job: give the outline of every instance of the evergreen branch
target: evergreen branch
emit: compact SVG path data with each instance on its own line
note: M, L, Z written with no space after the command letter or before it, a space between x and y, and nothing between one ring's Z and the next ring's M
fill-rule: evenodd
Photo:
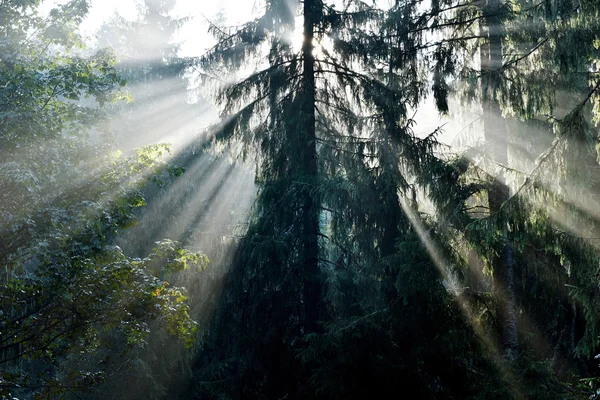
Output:
M279 68L292 62L292 60L288 60L279 62L267 68L252 74L240 81L230 86L223 87L221 97L226 97L226 102L233 102L241 95L236 95L236 92L243 90L248 91L248 86L252 87L259 86L263 78L267 78L272 73ZM286 82L292 81L297 75L293 75L286 78ZM266 93L267 93L265 98L271 95L271 88L267 88Z
M432 14L442 13L444 12L453 10L464 7L478 6L481 4L481 0L473 0L475 1L470 1L463 3L457 3L456 5L447 7L447 8L436 10L438 11L432 11L431 15Z
M546 36L545 38L540 41L527 52L512 60L508 61L498 68L494 70L489 70L481 73L476 77L481 77L491 73L496 73L502 71L508 67L512 65L517 65L519 62L528 57L535 52L541 47L548 42L552 35L556 34L556 31L552 31L550 35ZM576 6L567 13L567 15L571 14L575 12L579 9L579 6ZM535 7L539 6L542 3L538 3ZM508 79L505 76L504 79Z
M348 324L337 329L336 331L332 332L332 334L336 335L349 329L352 328L361 322L369 319L379 314L389 311L392 305L398 301L396 297L388 306L365 315L355 319Z
M513 172L517 173L521 175L531 175L529 174L528 174L515 168L511 167L508 166L499 162L493 161L492 161L494 164L507 171Z
M578 239L583 240L600 240L600 237L594 236L579 236L562 230L555 228L551 228L555 231L561 235L567 236Z
M200 14L205 20L209 25L209 31L211 28L219 31L223 36L227 36L229 34L220 28L217 24L213 22L208 18L201 12L200 13Z
M374 16L378 15L381 17L383 16L383 12L379 9L370 7L368 9L356 11L339 11L334 8L334 6L327 4L323 3L323 7L333 14L337 16L347 17L360 16L366 15L367 16ZM349 8L347 6L346 10Z
M600 78L588 94L584 100L576 107L578 108L582 108L590 99L594 94L600 87Z
M342 107L338 105L324 100L316 99L315 102L320 103L324 105L328 108L333 109L355 120L359 120L370 121L375 120L381 118L381 114L380 113L368 115L359 115L355 113L351 110L347 108Z
M561 138L557 138L553 142L551 146L546 150L539 160L537 164L529 174L525 181L514 194L504 201L496 212L490 215L491 216L499 213L522 192L533 184L536 180L537 175L540 173L542 167L554 152L557 148L559 143L561 142ZM585 105L593 95L600 87L600 79L583 100L566 116L562 120L560 119L552 118L558 123L563 123L569 119L575 112L585 106ZM524 174L520 171L514 170L517 172Z
M241 36L243 32L243 28L247 28L258 22L261 19L259 18L248 22L238 27L234 33L230 34L226 37L219 40L219 42L205 52L205 55L199 57L199 60L209 60L211 55L215 55L223 44L232 40L237 37ZM209 26L221 30L214 23Z
M367 158L374 158L378 157L378 154L374 153L355 152L350 150L347 150L335 145L334 143L328 142L322 139L317 139L317 142L339 151L354 155L356 155Z
M338 266L338 264L327 259L326 259L319 257L318 256L317 261L326 263L332 265L336 267Z
M441 45L441 44L457 42L472 40L477 39L484 39L488 37L485 35L470 35L472 36L456 37L452 38L444 39L434 42L430 42L425 44L421 46L417 46L416 49L420 50Z
M508 61L500 67L494 71L491 72L497 72L506 68L512 65L516 65L522 60L528 57L549 41L550 37L548 36L547 36L527 52L515 59Z
M446 27L459 26L465 28L465 25L467 25L466 29L475 22L479 21L479 20L493 17L502 16L508 12L494 12L496 13L485 14L481 14L475 17L469 19L463 20L449 20L452 22L446 22L418 28L412 29L407 30L397 34L392 34L384 36L387 38L395 38L399 37L404 38L409 34L422 32L427 31L431 31ZM435 14L429 14L429 18L437 16ZM500 7L499 9L504 9L504 7Z

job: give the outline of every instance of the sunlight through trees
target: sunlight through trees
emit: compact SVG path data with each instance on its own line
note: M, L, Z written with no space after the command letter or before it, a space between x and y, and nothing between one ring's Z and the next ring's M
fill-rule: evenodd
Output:
M0 397L4 399L320 399L409 398L597 399L600 392L600 136L600 4L595 0L302 0L261 0L235 8L232 2L197 4L188 0L131 0L137 15L110 13L98 0L0 0ZM96 32L86 31L95 17Z

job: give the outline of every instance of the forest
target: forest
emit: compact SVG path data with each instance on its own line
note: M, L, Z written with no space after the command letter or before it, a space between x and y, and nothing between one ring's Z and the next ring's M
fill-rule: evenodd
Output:
M600 399L600 0L239 0L235 1L133 0L136 16L114 12L91 30L83 28L103 5L101 0L0 0L0 399L200 399L215 400L370 399ZM183 3L197 7L197 13L181 12Z

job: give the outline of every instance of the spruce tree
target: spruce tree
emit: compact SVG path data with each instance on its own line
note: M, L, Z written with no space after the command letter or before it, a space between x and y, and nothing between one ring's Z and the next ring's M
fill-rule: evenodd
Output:
M140 146L162 142L174 144L175 140L180 141L195 132L192 126L203 104L192 105L188 100L188 80L185 76L186 70L186 61L178 55L180 44L176 42L174 37L177 32L188 20L187 18L175 18L170 15L176 4L176 0L145 0L138 3L139 13L135 21L129 21L116 14L98 30L97 37L99 47L111 47L117 54L118 68L123 77L127 79L131 102L115 109L113 125L117 133L116 140L122 150L127 151Z
M215 130L217 140L241 144L242 155L256 159L259 190L253 222L241 242L207 341L195 365L197 374L191 385L200 396L235 398L263 395L267 397L312 398L360 397L379 384L390 394L409 384L423 395L470 392L451 382L458 377L469 382L468 368L436 368L453 355L428 351L428 343L441 337L435 321L446 329L464 333L469 338L458 345L463 361L478 354L472 333L461 321L457 306L442 284L439 271L423 246L399 201L416 206L412 195L416 189L410 182L425 170L444 163L433 156L434 137L418 138L411 130L410 106L416 107L427 89L427 82L415 78L420 71L418 54L420 36L411 34L425 27L415 4L399 4L390 13L361 2L351 2L342 11L318 1L305 1L297 9L288 7L289 2L269 1L262 16L236 29L212 27L220 42L199 64L207 77L218 77L260 55L263 48L272 50L257 70L225 86L216 85L216 97L222 102L224 122ZM300 11L304 41L296 52L285 40L293 31L296 10ZM365 366L345 370L350 364ZM357 346L351 339L365 339Z
M593 132L586 121L592 119L587 103L597 90L589 62L593 57L594 24L590 19L597 11L592 4L564 2L520 3L456 5L452 16L439 24L443 36L459 54L481 54L481 69L468 61L457 64L457 87L463 86L466 97L483 103L483 132L486 155L499 165L485 183L490 210L484 217L471 215L454 227L463 232L472 247L494 270L494 279L503 291L496 291L494 318L500 340L499 354L523 357L509 367L516 373L530 365L553 365L565 377L564 365L573 365L576 344L589 350L589 336L582 334L595 326L593 313L586 313L585 323L578 307L590 302L579 300L579 279L583 276L590 277L590 268L579 262L584 259L589 262L596 255L580 236L593 236L593 213L581 205L590 205L595 181L590 154ZM536 338L545 337L543 347L529 337L530 329L534 329ZM585 167L575 166L573 157L584 160ZM539 387L531 384L529 396L534 396ZM521 158L524 153L536 161L527 163ZM548 368L542 375L552 381L552 373ZM516 334L522 347L515 354ZM556 171L560 171L565 178L556 179ZM497 276L504 271L514 273ZM515 322L522 326L515 330ZM510 185L514 192L509 196Z

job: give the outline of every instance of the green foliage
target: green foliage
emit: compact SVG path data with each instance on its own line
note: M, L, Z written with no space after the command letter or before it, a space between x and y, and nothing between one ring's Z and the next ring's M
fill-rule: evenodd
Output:
M513 255L514 307L522 359L509 366L515 375L538 382L540 389L520 390L522 396L528 398L544 397L541 392L557 385L554 374L560 379L571 380L573 375L590 372L584 366L596 347L597 247L591 239L597 236L597 219L593 210L597 205L597 165L595 147L597 132L589 126L595 112L587 103L594 100L598 88L594 67L597 5L562 2L490 2L483 4L461 7L448 14L446 33L454 35L453 49L465 56L457 68L455 88L463 93L463 98L480 103L483 110L484 155L478 148L469 151L478 165L462 170L462 178L454 180L461 186L471 181L473 192L464 191L456 208L444 209L443 204L448 192L459 193L453 184L430 188L430 192L441 213L443 224L449 221L448 240L466 241L468 247L460 252L471 261L475 257L492 275L496 288L491 298L495 304L504 304L503 280L497 285L497 274L508 247ZM500 332L502 315L496 306L488 308L490 327ZM499 187L497 182L506 182L512 189L506 191L500 204L491 205ZM479 66L468 58L478 53L480 58ZM489 206L489 211L474 213L467 209L485 209ZM540 367L533 378L526 372ZM526 121L517 123L512 116ZM506 125L506 132L497 126Z
M0 80L5 83L0 91L0 138L1 144L0 183L3 189L0 199L0 258L2 265L0 294L0 397L66 398L70 393L90 393L107 375L106 364L86 365L85 360L114 347L110 342L118 337L123 353L145 345L151 324L161 325L189 347L194 343L198 325L191 319L185 289L169 285L166 279L184 268L205 269L208 259L203 254L187 252L176 242L160 242L151 254L143 259L130 257L112 243L120 230L136 224L134 210L146 204L142 189L151 181L159 183L173 175L181 175L184 171L163 161L169 146L160 144L140 148L135 155L125 157L113 147L100 128L106 117L105 104L125 98L119 89L126 83L115 67L116 58L112 52L104 50L86 57L73 55L73 48L80 44L74 30L87 11L87 1L72 1L58 7L44 20L37 17L35 8L39 2L7 2L0 4L0 27L7 35L1 42Z
M174 247L172 243L160 243L153 254L143 259L132 259L125 256L120 249L108 247L102 252L88 259L72 258L69 262L49 263L38 266L34 273L12 278L2 288L2 309L6 311L0 320L3 329L2 350L2 363L5 367L2 386L5 395L11 393L13 388L40 387L53 392L55 397L66 391L71 381L78 382L74 387L84 389L82 382L87 375L101 375L102 371L61 371L61 376L67 376L67 381L53 377L36 376L27 372L23 373L14 360L39 360L48 365L57 364L64 356L84 358L103 349L102 338L107 331L118 330L130 346L142 346L149 331L149 322L155 319L162 321L174 335L179 336L189 347L193 342L197 327L189 316L189 309L183 289L169 286L167 282L152 275L153 264L169 264L169 256L174 252L181 257L199 260L199 256Z

